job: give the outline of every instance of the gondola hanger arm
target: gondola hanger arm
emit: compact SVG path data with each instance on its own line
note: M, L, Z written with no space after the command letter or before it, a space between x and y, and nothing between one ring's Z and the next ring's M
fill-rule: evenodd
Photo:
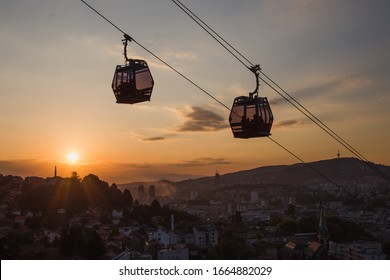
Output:
M252 99L255 94L257 97L259 86L259 74L261 69L259 64L255 65L247 68L254 74L256 78L256 87L254 91L250 93L249 94L249 95Z
M129 58L127 56L127 44L129 40L131 42L133 40L128 34L124 33L123 36L124 34L124 39L122 40L124 47L124 51L123 53L126 60L127 61L129 61Z

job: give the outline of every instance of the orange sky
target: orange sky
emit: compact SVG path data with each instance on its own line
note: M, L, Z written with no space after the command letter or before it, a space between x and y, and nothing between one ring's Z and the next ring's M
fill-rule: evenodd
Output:
M71 171L76 171L82 176L93 173L106 180L119 183L140 180L169 179L175 180L213 174L217 171L224 173L266 165L289 164L298 161L266 138L244 140L233 138L228 123L228 111L134 44L129 44L129 56L147 60L155 81L151 102L132 105L117 105L110 87L115 65L123 63L121 34L99 18L80 2L43 0L36 3L25 1L1 1L0 6L0 62L0 174L51 176L56 164L60 176L69 176ZM184 2L255 63L260 63L263 70L318 117L370 160L390 166L389 97L390 50L388 3L380 0L375 6L365 0L342 4L337 1L214 1L202 0L195 3ZM125 1L89 1L99 10L137 40L230 107L235 96L246 95L255 87L254 77L174 5L163 1L133 1L131 5ZM259 93L271 100L275 121L272 131L273 138L293 151L307 162L335 157L339 148L342 156L353 156L349 152L323 132L295 109L281 100L279 96L263 83ZM71 164L67 158L70 152L78 153L78 160Z

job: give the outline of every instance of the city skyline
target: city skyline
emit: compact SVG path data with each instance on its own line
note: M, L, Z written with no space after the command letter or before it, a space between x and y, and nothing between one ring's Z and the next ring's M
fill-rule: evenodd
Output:
M229 112L134 44L129 43L129 56L147 60L155 82L151 102L132 105L117 105L110 86L116 65L123 63L122 35L88 9L83 3L41 0L37 1L0 2L0 35L3 39L0 49L0 128L3 132L0 141L0 174L50 176L57 165L59 176L68 177L73 170L83 176L93 173L106 180L118 183L140 180L181 179L213 175L217 169L221 174L268 165L290 164L298 161L266 138L242 140L233 138L228 122ZM211 1L204 0L191 3L182 1L225 38L256 63L273 79L371 161L390 166L390 151L386 149L390 138L387 122L390 118L389 105L389 56L390 39L387 32L389 3L385 1L344 3L333 1ZM112 1L108 4L101 0L88 2L141 43L207 90L229 107L236 96L247 95L255 86L254 77L197 26L170 1ZM274 138L307 162L336 157L339 148L342 157L353 156L262 83L259 93L270 100L275 119L271 132Z

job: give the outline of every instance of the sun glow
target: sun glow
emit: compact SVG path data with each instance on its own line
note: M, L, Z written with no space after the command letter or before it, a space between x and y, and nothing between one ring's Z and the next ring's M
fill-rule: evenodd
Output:
M74 152L70 152L72 153L69 153L67 157L70 162L76 162L78 159L78 154Z

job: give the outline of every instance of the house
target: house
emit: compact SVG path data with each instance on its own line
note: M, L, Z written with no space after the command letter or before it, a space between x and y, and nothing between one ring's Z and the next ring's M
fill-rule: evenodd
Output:
M305 252L306 256L305 258L308 259L315 259L319 260L323 259L327 259L328 257L327 251L324 245L316 241L313 241L309 243Z
M118 228L120 234L128 237L130 236L132 232L132 228L129 226L121 226L120 228L119 226L119 230Z
M7 230L12 229L14 223L13 222L11 219L0 219L0 230Z
M188 260L189 258L189 251L188 247L184 244L178 244L173 246L166 249L165 248L158 251L157 255L157 259L160 260Z
M21 211L19 209L16 209L12 210L12 215L16 216L20 216L21 215Z
M116 209L112 210L112 218L117 219L122 219L123 217L123 210L119 210Z
M26 217L24 216L16 216L14 219L15 224L19 226L24 226L26 221Z
M196 245L201 248L205 248L218 245L218 231L215 226L211 225L202 225L204 226L199 226L193 227L194 238L195 244Z
M96 229L96 234L100 237L102 241L107 241L109 239L110 235L110 233L108 229L101 227L97 230Z
M33 218L34 216L34 214L30 211L28 211L25 215L26 218Z
M34 238L34 242L39 242L44 241L45 237L45 234L43 230L41 229L39 230L34 231L34 235L33 233Z
M137 251L132 251L126 250L117 255L112 258L114 260L152 260L152 259L151 255L147 254L141 254L141 253Z
M342 243L330 242L329 243L329 255L336 259L359 260L386 260L386 255L382 252L382 248L381 244L373 241L357 241Z
M55 230L47 229L42 228L43 232L44 232L45 238L47 238L48 245L49 244L53 244L56 239L60 239L61 237L61 232L59 230Z
M166 247L170 245L170 235L166 232L161 229L158 229L158 230L152 233L150 237L149 235L150 240L154 239L155 240L160 244Z

